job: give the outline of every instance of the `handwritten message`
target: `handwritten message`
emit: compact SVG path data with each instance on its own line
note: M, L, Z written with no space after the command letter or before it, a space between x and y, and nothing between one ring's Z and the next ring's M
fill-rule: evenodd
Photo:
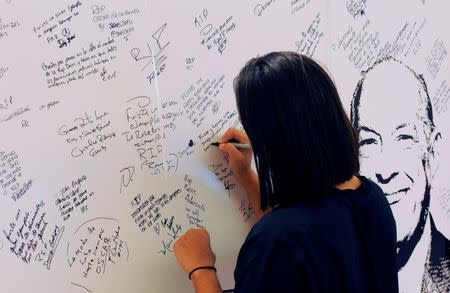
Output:
M49 111L50 109L54 109L52 108L60 103L61 102L56 100L52 100L48 102L39 106L39 110L44 110Z
M128 261L129 253L127 242L122 238L121 227L118 220L111 218L95 218L84 223L76 229L72 238L68 244L66 252L67 262L70 270L76 274L78 278L72 282L72 285L83 288L91 292L89 288L93 284L89 281L99 276L104 274L113 266L120 266Z
M13 96L10 96L6 97L0 98L0 122L6 122L14 119L31 110L29 106L22 107L18 107L15 102L15 100Z
M82 176L73 180L70 184L66 185L59 190L55 204L59 211L64 221L69 219L73 213L76 209L81 211L81 213L85 213L88 209L87 199L94 195L94 192L89 192L84 186L87 180L87 175L82 175Z
M428 55L425 57L427 71L431 74L432 77L435 78L439 72L441 67L444 62L444 60L448 54L448 51L443 41L441 40L436 40L434 43L432 48Z
M366 21L361 28L355 28L351 26L342 34L338 38L337 42L331 45L333 50L343 50L347 55L349 60L357 70L364 70L371 66L375 61L389 56L396 57L400 56L405 57L411 54L416 55L419 51L422 45L419 36L428 20L426 19L420 22L416 21L412 23L406 21L393 40L383 42L379 32L369 30L370 20Z
M233 19L233 16L230 16L223 21L218 25L213 25L209 20L209 13L207 9L204 9L201 14L194 19L194 26L199 32L201 39L200 44L205 47L209 50L213 49L217 51L218 53L223 54L227 46L229 36L236 28L236 24Z
M79 12L83 2L79 1L79 0L68 5L64 8L60 9L53 13L47 18L43 20L33 27L33 31L38 39L45 39L48 44L56 43L59 48L67 47L77 36L73 31L72 24L73 20L80 15Z
M106 5L91 5L92 18L93 22L97 24L98 28L103 32L107 32L108 35L112 38L122 38L126 41L128 41L135 29L134 23L134 19L140 12L139 8L125 9L117 10L108 8Z
M116 74L110 70L107 70L106 67L109 63L117 58L116 54L118 49L115 43L114 39L110 38L106 41L91 42L88 48L83 48L79 51L62 59L57 59L43 62L41 66L46 78L48 88L59 87L70 84L76 81L92 76L96 76L103 81L108 81L115 78Z
M448 107L448 103L450 98L450 86L446 80L443 80L437 89L434 95L432 96L433 108L437 113L441 113L446 111Z
M298 12L305 8L311 1L312 0L292 0L290 1L291 11L291 15L293 15Z
M166 139L166 135L173 133L176 129L176 122L183 115L183 111L179 108L178 103L174 100L165 101L160 105L153 101L150 97L144 96L138 96L128 100L126 104L125 114L128 125L128 129L122 133L122 137L135 148L139 156L141 163L141 169L145 169L152 175L156 175L165 172L176 172L178 165L178 157L175 153L165 154L162 142Z
M22 171L22 166L20 165L19 158L18 154L14 151L7 152L3 151L0 151L0 183L2 190L2 194L11 198L16 201L24 196L31 188L33 184L33 179L26 179L23 175Z
M443 209L444 210L447 217L450 217L450 190L448 189L444 190L442 190L442 191L439 198L439 203L440 205Z
M171 192L160 195L149 194L151 195L137 194L131 201L131 206L132 208L131 217L141 232L149 231L154 234L161 243L161 248L155 251L165 256L168 251L172 251L173 244L180 235L181 237L182 225L177 222L174 215L169 215L165 216L163 212L171 203L181 195L182 190L179 188Z
M240 124L238 116L235 111L226 111L221 118L211 124L211 126L206 130L202 132L198 135L198 139L200 140L200 144L204 151L207 151L211 147L211 143L216 142L220 134L228 128L235 127Z
M111 129L111 122L108 112L103 112L95 110L92 112L87 112L74 118L70 123L60 126L58 130L58 134L63 137L66 143L72 147L70 153L73 158L79 158L88 156L94 158L99 156L107 151L107 147L110 142L115 140L117 136L116 132Z
M251 203L252 202L250 202L246 200L242 200L240 206L239 210L243 218L244 218L244 222L248 222L252 217L254 214L255 216L255 211Z
M235 188L236 186L232 171L229 167L226 161L221 161L219 162L214 164L210 164L208 167L211 172L213 172L216 177L219 181L223 183L224 188L228 193L230 197L231 195L231 190Z
M184 182L184 190L186 193L185 197L186 205L185 204L186 217L190 225L197 227L201 227L205 226L204 221L204 215L206 211L205 204L201 201L199 196L193 183L193 179L189 175L185 175Z
M220 95L225 85L225 76L223 74L215 78L198 79L196 82L191 84L186 91L185 90L181 96L181 100L183 101L183 107L188 118L198 129L210 115L217 115L220 108L220 101L222 97Z
M301 33L301 39L295 43L297 52L301 53L310 57L313 57L316 50L320 42L324 36L323 28L320 28L321 20L320 13L318 13L308 27L307 30Z
M262 3L257 4L254 9L254 14L258 16L262 16L265 11L276 1L274 0L270 0Z
M0 41L7 38L8 37L21 26L21 23L17 20L7 21L3 19L0 16Z
M65 228L64 226L51 225L47 220L47 214L45 210L45 202L39 201L33 210L27 211L18 210L15 216L6 228L3 229L3 233L7 240L7 244L11 253L15 255L19 259L27 264L34 263L40 264L48 270L51 270L51 265Z

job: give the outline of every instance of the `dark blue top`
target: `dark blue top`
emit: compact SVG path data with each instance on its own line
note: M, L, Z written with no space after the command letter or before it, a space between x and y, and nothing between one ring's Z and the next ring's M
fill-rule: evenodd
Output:
M398 292L398 285L396 261L396 226L390 207L380 187L368 179L361 176L362 185L355 190L332 190L329 195L317 202L299 203L274 209L254 225L240 250L235 271L235 292L380 292L386 293Z

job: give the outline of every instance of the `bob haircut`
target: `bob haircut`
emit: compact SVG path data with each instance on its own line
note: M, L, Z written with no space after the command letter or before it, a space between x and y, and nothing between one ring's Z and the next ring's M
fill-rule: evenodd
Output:
M359 172L359 147L357 134L344 110L336 88L329 75L312 59L294 52L273 52L261 57L254 58L247 62L234 81L234 87L237 105L242 124L251 142L260 183L261 210L294 202L315 200L329 193L335 185L346 181Z

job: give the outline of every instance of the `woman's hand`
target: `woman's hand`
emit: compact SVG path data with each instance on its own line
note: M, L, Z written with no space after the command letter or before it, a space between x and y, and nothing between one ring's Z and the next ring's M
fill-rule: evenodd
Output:
M228 157L229 165L237 179L247 192L247 196L255 212L256 217L258 220L272 209L270 207L263 211L260 208L260 191L258 174L251 169L252 151L245 149L240 150L230 143L226 143L234 140L243 143L251 143L248 137L244 132L234 128L229 128L224 134L220 142L221 142L219 147Z
M230 128L225 132L220 141L219 147L228 157L230 167L234 174L237 176L238 180L244 176L248 176L252 172L251 165L252 155L252 151L247 149L238 149L232 144L226 142L235 141L242 143L250 144L250 141L248 137L244 132L239 130L235 128Z
M182 268L186 273L190 273L194 269L201 266L214 266L215 262L215 255L211 249L210 240L209 234L205 228L195 229L196 228L191 228L174 243L174 252L178 262Z
M206 229L202 228L199 229L191 228L174 243L174 252L178 262L184 271L189 274L193 269L203 266L214 266L216 257L211 248L209 234ZM196 293L218 293L222 292L220 284L215 271L210 269L201 269L194 272L191 277Z

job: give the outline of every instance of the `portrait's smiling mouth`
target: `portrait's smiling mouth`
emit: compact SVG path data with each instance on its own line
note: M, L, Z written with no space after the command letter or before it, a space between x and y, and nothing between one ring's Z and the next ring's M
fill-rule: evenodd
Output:
M400 189L397 191L390 193L385 193L385 195L387 198L390 205L393 205L399 202L400 201L402 196L407 193L410 189L409 187L401 189Z

